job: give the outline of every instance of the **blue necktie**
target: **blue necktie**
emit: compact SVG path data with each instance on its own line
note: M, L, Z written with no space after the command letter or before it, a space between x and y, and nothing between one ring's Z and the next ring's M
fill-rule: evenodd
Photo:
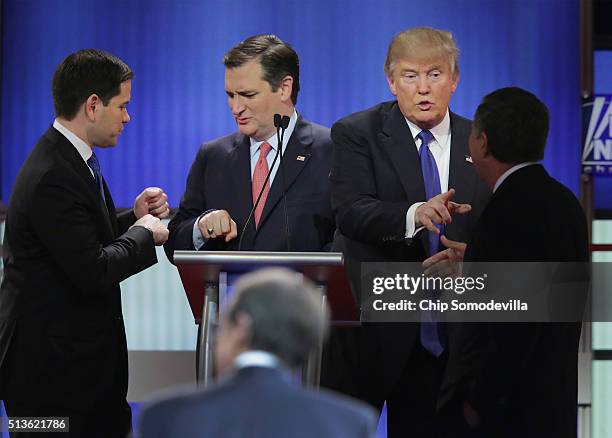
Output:
M426 199L428 200L441 193L441 188L438 170L434 157L429 147L429 143L433 140L433 136L429 130L423 130L417 136L421 141L419 152L425 190ZM436 320L434 311L421 311L420 340L423 347L437 357L441 355L444 349L441 330L442 330L441 324ZM438 234L432 232L428 232L429 252L429 257L438 252L440 239ZM443 226L435 225L441 230Z
M91 157L87 161L88 166L89 166L93 173L101 195L101 197L106 206L102 177L99 162L95 153L92 153Z

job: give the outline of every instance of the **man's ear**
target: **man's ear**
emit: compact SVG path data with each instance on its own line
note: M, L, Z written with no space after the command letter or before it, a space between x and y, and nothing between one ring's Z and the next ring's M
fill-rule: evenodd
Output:
M101 100L97 94L91 94L87 99L84 104L85 115L88 120L92 122L96 121L99 108L102 104Z
M457 71L455 71L451 80L451 91L453 94L456 90L459 82L459 72Z
M487 135L484 131L479 134L480 146L482 149L482 156L485 157L489 156L490 154Z
M386 76L391 93L395 96L397 96L397 90L395 81L393 77L392 72L389 72Z
M251 331L252 319L248 314L244 313L238 313L235 318L234 325L234 331L236 335L239 342L247 348L250 344L252 336L252 329Z
M291 97L294 83L293 81L293 77L289 75L286 75L281 81L280 83L281 99L282 102L286 102L291 100Z

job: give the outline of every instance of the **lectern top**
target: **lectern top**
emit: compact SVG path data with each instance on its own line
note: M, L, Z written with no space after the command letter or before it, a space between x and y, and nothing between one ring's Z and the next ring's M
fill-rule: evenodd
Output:
M342 266L343 262L342 253L322 252L267 252L245 251L174 251L174 262L179 265L186 264L196 264L233 265L248 265L252 266L261 265L267 266L271 265L290 266Z

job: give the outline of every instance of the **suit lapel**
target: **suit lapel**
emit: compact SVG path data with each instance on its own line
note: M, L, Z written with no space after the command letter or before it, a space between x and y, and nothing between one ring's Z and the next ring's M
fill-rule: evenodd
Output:
M54 128L52 126L45 135L54 143L57 145L57 149L62 156L70 165L84 182L88 190L88 195L98 208L101 215L96 216L102 221L111 241L114 237L114 232L109 216L109 211L103 201L97 184L89 168L77 151L75 147L71 144L67 138ZM107 199L112 200L105 184L104 185Z
M108 225L110 226L113 231L113 235L117 237L118 231L118 227L116 211L114 203L106 182L104 178L102 178L104 194L105 196L106 204L104 208L107 212ZM102 204L103 202L102 198L101 200Z
M382 132L378 134L383 149L389 156L392 164L408 197L419 195L419 199L425 199L425 191L420 163L420 160L412 134L397 104L395 104L389 112L386 119L383 123L383 128Z
M282 163L284 174L285 192L287 193L292 185L306 165L311 155L310 148L313 141L312 131L312 127L307 124L299 116L294 131L290 138L283 156ZM282 197L283 187L283 177L279 166L266 201L260 222L259 230L266 220L270 215Z
M379 135L383 149L387 152L404 189L408 199L413 199L426 200L425 190L419 154L410 129L397 103L389 111L387 118L383 124L383 131ZM426 251L428 247L428 233L422 232L417 235Z

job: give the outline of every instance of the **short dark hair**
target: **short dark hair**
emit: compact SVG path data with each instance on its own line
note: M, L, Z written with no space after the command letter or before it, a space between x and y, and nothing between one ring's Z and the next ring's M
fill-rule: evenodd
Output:
M120 93L120 86L124 82L133 78L133 72L123 61L107 52L95 49L83 49L68 55L57 68L53 76L52 85L52 92L56 116L71 120L75 117L81 105L93 94L98 95L105 106L112 98Z
M263 71L263 75L262 79L269 83L273 91L277 90L282 79L286 76L291 76L293 80L291 99L295 106L297 102L300 87L299 80L299 58L297 54L290 45L284 42L275 35L267 34L251 36L231 49L224 55L223 62L226 68L230 69L239 67L248 62L256 59L260 62Z
M549 128L549 113L547 107L532 93L517 87L507 87L495 91L485 96L476 111L473 124L476 131L486 133L490 152L496 159L504 163L513 164L542 160Z
M299 279L294 272L279 268L267 268L246 275L237 282L234 299L228 311L228 320L232 323L236 322L239 314L246 314L250 319L250 349L265 351L275 355L290 367L297 367L304 364L313 348L325 339L329 325L329 313L323 305L321 295L307 279Z

